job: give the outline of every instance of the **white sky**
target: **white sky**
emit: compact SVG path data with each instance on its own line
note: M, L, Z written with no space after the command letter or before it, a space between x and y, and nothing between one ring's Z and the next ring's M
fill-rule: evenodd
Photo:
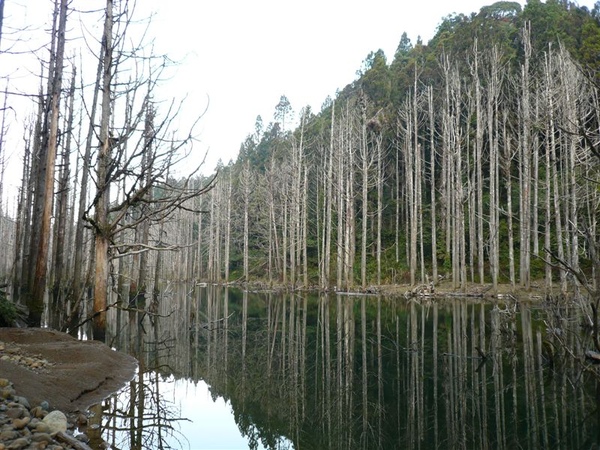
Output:
M272 121L274 109L281 95L287 95L295 112L309 104L317 113L325 99L354 80L356 72L369 52L383 49L390 63L404 30L414 44L420 35L425 43L432 37L442 18L452 13L477 13L482 6L492 4L493 0L368 0L359 1L321 0L137 0L143 16L152 10L156 12L149 34L155 39L155 53L168 53L172 59L181 61L164 91L168 96L187 97L184 113L186 117L198 116L206 107L209 98L208 110L200 123L200 137L204 149L209 149L205 173L211 173L220 158L226 164L237 156L241 142L253 131L256 115L261 115L265 125ZM51 11L51 0L5 0L5 26L23 13L26 21L39 20L40 11ZM80 8L89 3L81 0L74 0L74 5ZM579 3L592 8L594 0L586 0ZM0 74L7 70L0 56Z
M171 0L158 2L156 24L158 51L166 49L176 58L186 58L177 75L177 86L187 88L193 104L202 105L210 97L209 109L202 123L201 139L210 150L206 166L212 170L220 157L225 164L237 155L241 142L253 131L256 117L260 114L265 125L272 121L275 107L281 95L287 95L295 112L308 104L318 113L325 99L354 80L362 62L370 52L382 48L390 63L402 34L405 30L414 45L419 35L425 43L432 37L442 18L454 12L468 14L494 2L489 0L421 0L373 0L365 1L315 0L193 1Z

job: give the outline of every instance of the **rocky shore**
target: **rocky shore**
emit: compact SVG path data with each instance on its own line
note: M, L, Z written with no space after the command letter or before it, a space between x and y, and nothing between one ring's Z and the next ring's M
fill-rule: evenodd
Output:
M21 450L64 450L68 449L83 450L88 450L89 437L84 433L78 432L78 428L86 426L89 418L84 414L71 414L69 418L62 412L57 410L49 411L49 404L45 401L32 407L26 398L18 395L13 385L8 379L0 378L0 450L16 449Z

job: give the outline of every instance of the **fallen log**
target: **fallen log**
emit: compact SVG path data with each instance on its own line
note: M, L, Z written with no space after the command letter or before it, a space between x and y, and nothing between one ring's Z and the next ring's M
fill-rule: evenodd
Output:
M600 364L600 352L595 351L591 350L587 350L585 353L585 357L593 363L596 364Z
M93 450L88 445L65 433L60 431L56 434L55 439L67 444L77 450Z

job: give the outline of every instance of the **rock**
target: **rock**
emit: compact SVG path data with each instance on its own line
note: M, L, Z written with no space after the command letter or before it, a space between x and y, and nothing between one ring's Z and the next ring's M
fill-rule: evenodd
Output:
M30 411L31 416L36 418L41 419L47 415L47 411L45 410L40 406L33 407Z
M84 433L80 433L75 436L75 440L76 439L81 442L88 444L90 442L90 438L85 434Z
M50 426L42 421L40 421L37 425L35 429L35 432L38 433L45 433L49 434L50 432Z
M28 446L29 444L29 439L25 438L18 438L8 445L6 448L12 450L17 450L22 449Z
M14 429L10 429L6 430L3 430L0 434L0 442L4 442L16 439L20 436L18 432L13 430Z
M21 430L27 426L27 425L30 421L31 420L29 416L25 416L25 417L18 419L14 419L13 422L13 427L17 430Z
M36 432L32 437L32 441L37 442L45 442L49 443L52 441L52 437L48 433L44 433Z
M47 411L49 411L49 403L46 401L42 401L39 406L44 410Z
M16 392L12 387L8 386L1 389L0 390L0 397L8 400L13 398L16 393Z
M29 430L35 430L37 426L41 421L40 419L33 417L27 426Z
M47 444L47 442L33 442L24 450L46 450L48 449Z
M11 384L9 380L5 378L0 378L0 388L3 388L9 386Z
M89 425L88 424L88 419L86 415L82 413L80 413L77 417L76 421L77 425L81 427Z
M9 407L5 413L7 417L11 418L12 419L17 419L21 418L25 416L25 409L24 407L20 405L14 406L9 405Z
M28 401L25 397L19 396L15 396L14 399L16 402L22 405L28 409L32 408L31 407Z
M44 417L43 422L47 424L50 429L49 431L52 436L59 432L59 431L66 432L67 428L67 419L64 413L60 411L53 411Z

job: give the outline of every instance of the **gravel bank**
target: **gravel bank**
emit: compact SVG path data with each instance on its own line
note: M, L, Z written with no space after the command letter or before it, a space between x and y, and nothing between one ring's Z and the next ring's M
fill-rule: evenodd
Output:
M78 432L78 427L85 427L88 423L88 417L84 414L72 414L68 417L58 410L50 411L48 402L43 401L38 405L32 406L26 398L18 395L13 385L8 379L0 378L0 450L16 449L33 450L64 450L68 449L85 450L91 449L88 445L89 437L84 433Z
M80 341L68 335L53 330L34 328L0 328L0 450L14 449L39 450L43 449L56 450L66 449L89 450L92 444L86 445L90 437L94 449L103 447L98 422L101 418L91 414L88 410L119 389L134 376L138 362L130 356L113 350L104 344L93 341Z

